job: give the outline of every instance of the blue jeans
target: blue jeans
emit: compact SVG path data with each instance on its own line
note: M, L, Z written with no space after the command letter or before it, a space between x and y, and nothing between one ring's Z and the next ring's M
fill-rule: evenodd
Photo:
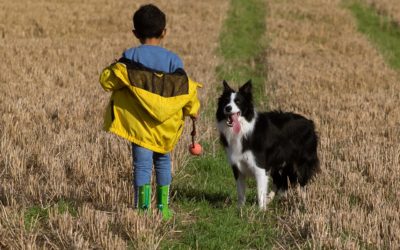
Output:
M138 187L142 186L146 184L150 184L153 164L154 163L156 175L156 183L161 186L170 185L172 179L171 174L171 159L169 153L163 154L157 153L145 148L139 146L135 144L132 144L133 166L133 172L134 186Z

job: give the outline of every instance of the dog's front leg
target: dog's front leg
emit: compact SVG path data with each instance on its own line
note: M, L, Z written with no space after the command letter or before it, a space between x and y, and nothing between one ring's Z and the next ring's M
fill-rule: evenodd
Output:
M238 201L238 206L239 208L243 206L245 204L246 200L245 192L246 186L245 175L244 175L239 171L238 167L234 164L233 163L232 168L236 182L237 191Z
M238 201L238 206L239 208L245 205L246 199L245 191L246 187L246 184L245 177L243 174L239 174L238 178L236 180L237 187Z
M239 208L245 204L246 202L246 178L239 170L238 166L235 164L232 165L233 175L235 176L236 182L236 187L238 195L238 206Z
M255 175L257 186L257 195L259 208L262 210L266 210L268 202L267 193L268 195L268 177L266 174L264 169L258 168L257 169L256 173L255 171Z

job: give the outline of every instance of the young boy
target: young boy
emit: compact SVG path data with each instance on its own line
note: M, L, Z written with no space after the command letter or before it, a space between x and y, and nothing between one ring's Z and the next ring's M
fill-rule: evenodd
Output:
M104 129L122 137L132 142L134 188L135 192L135 206L142 210L149 209L151 201L151 188L150 184L153 163L155 167L157 188L157 206L164 219L168 219L172 216L168 208L169 188L171 181L171 165L170 152L176 144L182 132L185 116L196 118L200 107L200 103L197 97L197 90L201 85L189 79L183 69L183 63L177 55L159 46L166 33L166 21L165 14L158 8L151 4L142 6L134 13L133 20L134 27L133 32L142 45L125 50L120 60L104 69L100 77L100 82L105 91L112 91L111 99L106 111Z

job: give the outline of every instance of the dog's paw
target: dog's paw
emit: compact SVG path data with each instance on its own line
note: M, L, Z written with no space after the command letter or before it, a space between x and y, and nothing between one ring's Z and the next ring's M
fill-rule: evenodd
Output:
M276 194L274 191L272 191L268 194L267 199L267 203L271 202L274 198Z
M281 189L279 189L276 194L276 198L280 200L281 199L286 199L287 197L287 192Z

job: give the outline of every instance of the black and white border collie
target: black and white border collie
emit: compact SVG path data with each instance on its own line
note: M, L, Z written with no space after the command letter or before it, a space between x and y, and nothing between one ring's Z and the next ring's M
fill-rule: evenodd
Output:
M295 113L276 111L259 113L255 111L252 96L252 85L250 80L236 91L231 88L226 81L223 81L224 90L218 101L218 106L216 114L218 129L220 133L220 140L225 149L236 180L239 207L245 204L246 177L255 177L257 185L257 197L259 207L264 210L276 191L281 193L287 190L289 186L293 186L298 183L303 187L319 170L319 161L317 153L318 139L313 121ZM268 193L268 177L272 178L274 192Z

